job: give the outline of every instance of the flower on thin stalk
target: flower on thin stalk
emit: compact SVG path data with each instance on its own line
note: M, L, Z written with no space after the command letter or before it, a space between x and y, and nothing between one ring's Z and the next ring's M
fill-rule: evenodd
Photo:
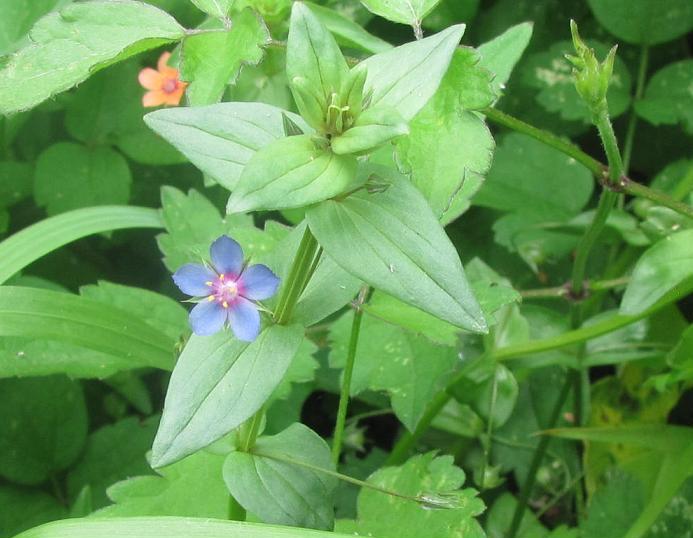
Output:
M281 280L266 266L261 264L249 265L245 262L241 246L228 236L223 235L214 241L210 248L211 264L185 264L172 275L174 281L181 291L198 299L198 304L192 309L189 318L192 329L195 334L202 336L214 334L228 325L239 340L252 341L258 336L260 329L260 316L257 301L267 299L274 295Z
M138 78L140 84L149 91L144 94L142 101L144 107L154 107L162 105L178 105L187 86L187 83L180 81L178 69L168 66L168 61L171 55L171 52L165 52L160 56L157 66L157 70L150 68L145 68L140 71Z

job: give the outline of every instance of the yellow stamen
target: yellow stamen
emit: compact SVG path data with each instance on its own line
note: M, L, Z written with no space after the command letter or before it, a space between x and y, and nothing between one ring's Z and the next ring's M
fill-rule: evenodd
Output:
M225 275L224 274L220 274L219 277L219 279L223 281L225 277Z
M225 300L222 304L224 308L228 308L229 305L228 304Z
M208 281L204 283L206 284L206 285L210 287L214 284L213 283L212 281Z
M208 301L211 302L215 299L214 295L209 295L208 297Z

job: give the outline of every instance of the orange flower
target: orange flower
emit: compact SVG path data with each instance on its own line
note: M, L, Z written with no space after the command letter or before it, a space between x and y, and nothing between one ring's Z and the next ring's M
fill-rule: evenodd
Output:
M151 68L145 68L140 71L138 78L140 84L149 91L144 94L142 101L144 107L154 107L162 105L179 105L187 84L179 80L179 70L166 65L171 55L170 52L164 52L159 58L157 66L158 71Z

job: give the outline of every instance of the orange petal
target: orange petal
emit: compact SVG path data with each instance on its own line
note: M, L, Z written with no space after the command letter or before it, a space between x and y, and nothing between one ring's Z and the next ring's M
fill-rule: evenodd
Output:
M160 72L167 68L168 60L170 59L171 53L169 52L164 52L160 57L157 64L157 67Z
M165 104L174 106L179 104L182 98L185 89L185 85L180 84L176 89L176 90L168 94L165 94Z
M159 90L153 90L145 93L142 99L142 103L144 107L154 107L159 106L165 103L167 98L166 94Z
M141 85L146 89L151 90L157 90L161 88L163 80L159 72L151 68L145 68L140 71L138 76L138 80Z

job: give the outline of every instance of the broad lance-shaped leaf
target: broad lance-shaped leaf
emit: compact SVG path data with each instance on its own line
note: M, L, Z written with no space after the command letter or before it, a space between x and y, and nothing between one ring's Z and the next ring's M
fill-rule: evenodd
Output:
M281 380L303 339L303 327L297 325L289 326L272 325L263 331L255 341L249 344L235 339L227 331L222 331L211 337L192 336L178 360L170 382L161 423L153 445L151 461L153 467L164 467L212 443L247 420L264 404Z
M373 90L372 106L379 105L394 107L407 120L412 119L434 94L447 70L453 54L465 30L465 24L453 26L441 32L421 40L409 43L370 57L361 63L366 67L368 75L366 80L365 91Z
M228 201L227 213L235 213L255 210L284 209L302 207L336 196L355 186L357 159L352 155L337 155L327 148L318 147L310 135L298 135L281 139L257 152L248 163L242 173L237 185Z
M282 460L291 460L301 462L330 471L334 471L329 448L323 439L303 424L295 423L280 433L270 437L261 437L249 453L237 451L228 454L223 471L224 479L232 495L245 509L261 518L263 522L320 529L332 529L334 517L333 493L338 481L332 476Z
M300 117L273 106L260 103L223 103L198 107L162 109L145 115L145 123L180 151L198 168L229 190L234 189L245 166L254 154L260 149L285 136L282 115L286 114L306 132L308 128Z
M341 135L333 139L331 143L332 151L337 155L359 153L371 150L395 138L410 133L406 122L395 109L388 107L373 107L365 110L358 117L354 125Z
M341 202L330 200L307 210L308 224L321 245L330 256L347 271L374 287L462 328L484 333L487 329L486 321L467 281L458 254L422 195L404 177L394 176L392 184L385 192L373 195L365 192L355 193Z
M342 78L348 73L348 66L334 38L313 13L301 2L293 2L287 46L286 73L290 83L297 77L305 78L313 88L323 93L326 98L334 92L339 92Z
M687 230L672 235L661 240L647 250L637 262L622 300L619 314L630 315L638 314L645 311L670 292L677 288L690 289L693 284L693 230Z
M147 49L156 47L183 38L185 31L171 16L151 5L131 0L98 0L69 4L57 13L52 13L39 20L30 33L31 43L11 57L0 73L0 113L9 114L30 108L58 93L66 90L84 80L93 72L116 60L120 60Z
M370 11L375 14L392 21L419 27L423 18L431 12L441 0L362 0L363 5Z

